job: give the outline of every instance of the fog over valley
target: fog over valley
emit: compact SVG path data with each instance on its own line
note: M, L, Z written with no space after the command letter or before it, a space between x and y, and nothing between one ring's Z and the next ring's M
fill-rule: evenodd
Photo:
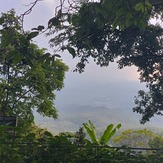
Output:
M110 123L116 124L121 123L122 125L122 129L133 128L146 128L150 126L151 129L158 129L162 127L162 123L163 121L162 117L156 117L151 119L151 121L144 125L140 125L139 121L142 116L136 113L133 113L132 109L135 105L133 101L135 96L136 96L138 91L142 89L147 89L143 83L139 83L139 81L131 81L127 80L117 81L96 81L89 79L82 78L82 75L69 74L65 81L65 87L60 91L56 93L56 99L55 103L59 115L58 120L54 120L50 118L47 118L36 115L35 121L41 126L46 128L54 132L54 133L70 131L75 132L83 125L81 124L90 120L94 123L98 130L101 131ZM73 75L77 77L75 79Z

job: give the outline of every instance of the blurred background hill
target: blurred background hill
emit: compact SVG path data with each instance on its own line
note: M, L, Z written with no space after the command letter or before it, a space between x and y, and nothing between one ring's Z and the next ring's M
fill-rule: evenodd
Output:
M147 128L156 131L160 132L162 129L163 117L156 117L152 118L150 122L149 122L144 125L140 125L139 121L141 117L138 113L133 113L132 109L134 105L134 98L137 94L138 90L145 89L145 86L137 81L120 81L98 82L87 80L81 82L80 80L75 82L71 82L72 78L67 78L66 81L65 88L59 92L57 92L56 99L56 105L58 112L59 116L58 120L54 120L50 118L47 118L36 115L35 121L41 126L46 128L55 133L62 132L71 131L73 132L78 130L82 125L82 123L86 122L90 120L94 123L97 128L99 132L104 130L108 124L112 123L115 124L122 123L122 129L127 129L132 128L136 129L141 128Z

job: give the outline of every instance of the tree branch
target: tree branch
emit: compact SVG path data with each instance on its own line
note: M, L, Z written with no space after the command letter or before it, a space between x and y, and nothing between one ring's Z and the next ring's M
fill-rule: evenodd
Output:
M14 108L17 102L19 102L19 100L21 100L25 95L31 91L32 91L32 88L31 88L26 91L26 92L19 96L17 100L16 99L12 106L12 110Z
M28 5L26 6L30 6L31 4L31 7L26 11L22 14L21 14L19 18L21 19L22 27L23 30L24 18L25 16L31 13L34 7L37 3L39 1L44 1L42 0L35 0L35 1L31 3Z

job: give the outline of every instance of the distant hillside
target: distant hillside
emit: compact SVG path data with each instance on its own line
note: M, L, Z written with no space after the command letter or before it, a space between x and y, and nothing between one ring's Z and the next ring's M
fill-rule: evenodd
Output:
M161 118L159 117L155 118L145 125L139 125L140 115L132 112L132 108L134 105L133 101L135 96L140 89L144 89L145 87L137 82L133 82L126 82L92 83L82 82L82 85L67 85L61 92L57 92L57 97L56 104L59 114L59 120L53 120L49 118L44 118L40 116L36 115L36 121L40 126L45 127L56 133L66 131L77 131L83 122L87 122L90 118L95 125L99 131L104 129L107 125L111 123L115 124L122 123L123 129L132 128L146 128L148 127L158 129L162 128L163 117Z

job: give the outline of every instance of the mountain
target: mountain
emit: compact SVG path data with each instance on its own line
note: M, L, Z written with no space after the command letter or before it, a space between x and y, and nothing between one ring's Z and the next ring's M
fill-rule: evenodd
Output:
M36 114L35 119L36 123L42 127L44 127L50 130L55 133L67 131L71 131L73 132L78 130L82 125L82 123L86 122L90 120L93 122L99 131L104 130L108 124L112 123L115 124L122 123L122 129L133 128L148 128L158 130L156 129L161 129L162 121L163 123L163 118L159 117L155 117L148 123L144 125L140 125L139 121L141 116L136 113L131 112L134 105L134 98L137 94L138 90L145 89L145 86L135 81L110 82L90 82L86 81L81 83L79 82L73 85L70 83L66 85L64 89L59 92L56 92L56 96L57 98L55 102L59 115L59 119L55 120L48 118L42 117Z

